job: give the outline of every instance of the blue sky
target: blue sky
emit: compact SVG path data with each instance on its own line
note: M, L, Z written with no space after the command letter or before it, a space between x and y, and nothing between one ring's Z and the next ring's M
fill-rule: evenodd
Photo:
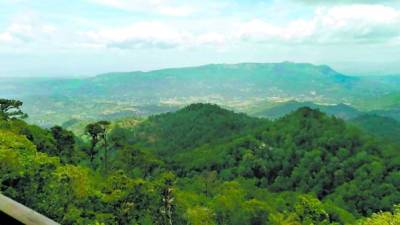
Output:
M293 61L320 64L327 64L344 73L365 75L400 74L400 0L340 0L336 1L316 0L204 0L200 1L188 0L73 0L0 0L0 77L31 76L51 76L55 77L76 76L86 76L113 71L149 70L162 68L198 65L212 63L267 62Z

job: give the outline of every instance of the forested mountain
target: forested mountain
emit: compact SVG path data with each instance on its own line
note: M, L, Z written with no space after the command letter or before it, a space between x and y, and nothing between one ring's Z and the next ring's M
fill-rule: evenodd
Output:
M47 129L28 124L21 120L25 114L17 109L23 104L18 101L3 101L3 105L11 105L15 108L3 107L0 116L0 192L63 224L224 224L228 225L297 224L396 224L400 218L399 209L395 206L400 203L400 166L399 145L381 141L342 120L307 107L301 108L277 120L254 118L227 110L211 104L192 104L176 112L153 116L143 120L120 120L115 122L99 121L86 125L84 136L78 137L73 133L58 126Z
M395 143L400 143L400 122L394 119L387 117L380 116L371 114L372 115L363 115L358 117L351 120L351 122L360 127L366 131L372 134Z
M389 92L383 95L380 95L373 97L370 98L369 101L363 101L359 104L361 109L380 110L389 110L399 108L400 94L399 92Z
M184 151L206 144L210 144L223 141L232 137L242 135L263 125L269 121L250 117L244 114L239 114L223 109L216 105L202 104L199 103L190 105L174 113L170 113L152 116L138 126L134 131L136 139L148 144L148 146L152 146L157 150L158 154L162 152L169 155Z
M0 131L0 154L1 192L64 224L168 224L170 220L177 224L241 224L370 224L364 221L395 220L399 215L395 205L400 204L399 147L399 127L400 113L398 77L356 77L343 75L326 66L285 62L272 64L247 63L230 65L224 64L143 72L111 73L85 79L18 79L0 80L0 96L23 99L25 103L11 102L21 109L30 115L28 121L38 125L31 125L23 121L23 115L1 114ZM190 104L196 102L207 102L215 104Z
M85 79L21 79L0 79L0 96L21 99L25 102L24 108L30 115L30 121L46 127L56 124L61 124L71 119L92 120L120 118L128 116L146 116L176 110L192 103L201 102L215 103L239 111L247 112L260 104L266 103L271 104L290 101L307 102L313 102L319 105L336 104L344 104L362 111L383 110L381 113L398 108L399 102L396 97L400 89L400 77L396 76L384 77L360 77L344 75L325 65L320 66L304 63L283 62L277 63L213 64L195 67L166 69L144 72L139 71L133 72L109 73ZM400 117L394 110L390 112L396 116Z
M300 108L304 107L308 107L314 109L318 109L323 112L346 120L354 118L358 116L363 113L348 105L343 104L325 105L316 104L312 102L308 102L286 101L288 102L276 103L272 106L260 107L260 106L250 111L252 115L256 116L269 118L274 119L282 117Z

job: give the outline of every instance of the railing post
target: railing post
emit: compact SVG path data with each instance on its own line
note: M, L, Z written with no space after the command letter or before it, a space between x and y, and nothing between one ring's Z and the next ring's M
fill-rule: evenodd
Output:
M1 194L0 195L0 211L1 211L18 221L24 224L29 225L58 225L60 224L46 217L27 207Z

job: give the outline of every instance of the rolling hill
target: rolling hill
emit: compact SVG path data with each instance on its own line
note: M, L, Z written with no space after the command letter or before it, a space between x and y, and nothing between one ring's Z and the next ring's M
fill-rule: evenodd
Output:
M386 117L371 114L367 114L355 118L349 121L358 126L364 130L376 136L395 143L400 144L400 122L392 118Z
M177 111L172 113L166 113L149 117L149 118L136 126L132 129L127 142L134 143L139 142L147 144L145 146L156 150L158 154L174 156L174 154L206 144L212 144L216 142L220 142L233 137L246 133L264 126L268 124L268 120L250 117L244 114L234 112L212 104L206 104L199 103L192 104Z
M90 138L81 139L71 132L59 127L44 129L27 123L19 119L0 118L0 189L3 194L62 224L165 224L165 211L167 198L174 224L230 224L238 225L247 224L370 224L367 217L390 216L398 215L397 205L399 201L400 161L397 146L374 138L342 120L307 107L301 108L275 121L251 117L210 104L193 104L175 112L162 114L139 121L133 119L118 121L107 128L107 135L101 135L98 143L92 146ZM91 157L90 145L95 150L95 157ZM67 125L73 126L75 121L70 121Z
M296 110L303 107L308 107L314 109L319 109L320 111L330 115L336 116L336 117L348 120L349 119L359 116L361 112L354 108L348 105L344 104L326 105L322 105L316 104L312 102L306 102L288 101L281 103L277 103L273 106L264 107L259 107L250 111L250 114L256 116L260 117L264 117L272 119L276 119L282 117L287 114Z
M174 111L188 104L199 102L206 102L218 104L239 111L245 111L265 102L272 103L293 100L301 102L316 102L324 104L338 104L343 103L362 109L366 101L400 91L400 86L396 83L399 77L356 77L342 74L325 65L315 65L304 63L282 62L284 63L251 63L229 64L213 64L195 67L165 69L145 72L140 71L130 72L108 73L85 79L6 79L0 80L1 87L0 96L22 99L25 103L24 109L31 115L30 121L45 126L60 124L71 119L87 119L116 118L128 116L146 116L169 111Z

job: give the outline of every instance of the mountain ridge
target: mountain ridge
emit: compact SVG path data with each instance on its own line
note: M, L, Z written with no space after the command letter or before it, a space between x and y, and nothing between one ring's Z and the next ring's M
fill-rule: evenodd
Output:
M358 77L356 76L348 75L337 71L328 65L324 64L315 64L303 62L281 61L283 62L252 62L230 63L214 63L198 65L194 66L176 67L169 67L151 70L144 70L122 71L118 71L103 73L98 74L93 76L85 79L93 79L101 77L109 76L114 75L143 75L155 72L157 73L164 72L169 72L177 70L202 69L212 68L213 67L227 69L237 69L242 67L246 67L265 66L272 66L276 67L285 66L294 66L313 67L318 68L322 71L327 73L338 74L348 77Z
M74 118L83 119L96 119L123 116L146 116L177 109L193 103L201 102L218 104L228 108L243 112L263 102L273 103L293 100L301 102L316 102L326 104L337 104L344 103L358 109L362 107L368 111L368 100L377 99L391 93L400 92L400 86L395 82L397 78L368 78L349 76L336 71L327 65L315 65L308 63L280 62L282 63L248 63L226 64L210 64L194 67L172 68L150 71L142 71L107 73L94 77L82 79L68 79L0 80L0 85L6 89L0 90L0 95L9 98L18 98L25 102L24 108L31 116L30 121L46 126L53 124L61 124ZM123 114L118 112L128 112Z

